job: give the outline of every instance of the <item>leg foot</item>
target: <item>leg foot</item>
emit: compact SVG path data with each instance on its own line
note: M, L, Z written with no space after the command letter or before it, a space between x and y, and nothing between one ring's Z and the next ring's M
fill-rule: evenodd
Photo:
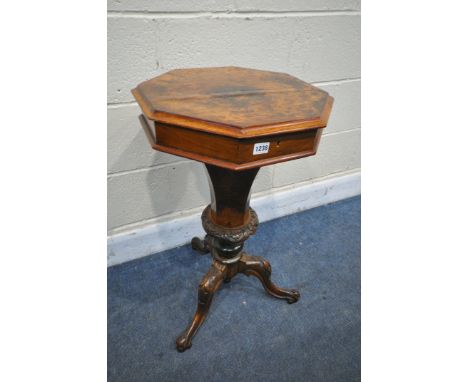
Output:
M276 286L271 280L271 266L268 261L258 256L252 256L245 254L243 254L239 262L239 271L249 276L252 275L256 277L261 281L266 292L275 297L287 300L287 302L291 304L297 302L300 297L299 291L292 289L286 289Z
M198 305L197 310L191 324L187 328L178 338L176 342L177 349L179 352L183 352L191 347L193 338L204 321L209 310L214 294L219 287L225 276L227 268L225 265L214 261L209 270L200 283L198 293Z
M192 249L197 251L201 253L201 254L205 254L210 252L210 248L207 240L205 236L205 239L201 239L197 237L193 237L195 238L192 238L191 243Z

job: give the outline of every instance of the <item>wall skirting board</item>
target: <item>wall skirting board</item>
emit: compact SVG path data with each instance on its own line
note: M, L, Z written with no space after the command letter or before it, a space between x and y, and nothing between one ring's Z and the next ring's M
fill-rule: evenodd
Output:
M193 236L205 235L199 218L205 205L182 216L164 217L143 227L137 227L128 231L108 236L108 266L112 266L182 245L188 244ZM285 187L255 196L250 203L257 213L261 222L270 220L358 195L361 191L361 176L360 171L338 176L330 177Z

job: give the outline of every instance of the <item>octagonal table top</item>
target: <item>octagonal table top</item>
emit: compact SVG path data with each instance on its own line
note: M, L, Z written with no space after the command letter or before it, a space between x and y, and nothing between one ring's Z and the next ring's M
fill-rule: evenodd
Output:
M282 73L236 67L214 67L210 68L178 69L174 70L139 84L132 92L147 118L158 122L181 126L196 130L238 138L246 138L326 127L333 102L333 98L324 91L290 75Z

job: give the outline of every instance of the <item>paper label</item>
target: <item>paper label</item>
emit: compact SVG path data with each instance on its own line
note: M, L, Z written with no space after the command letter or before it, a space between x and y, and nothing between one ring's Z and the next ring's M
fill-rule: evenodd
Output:
M256 143L254 146L253 151L253 155L256 155L268 153L269 149L270 142L265 142L263 143Z

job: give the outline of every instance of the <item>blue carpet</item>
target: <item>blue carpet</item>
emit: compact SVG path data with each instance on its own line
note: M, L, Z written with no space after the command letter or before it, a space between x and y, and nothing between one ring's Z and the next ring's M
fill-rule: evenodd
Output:
M267 258L273 267L272 280L280 286L300 289L301 299L293 305L267 295L258 279L240 274L228 284L223 284L215 296L207 319L194 339L192 348L183 353L176 352L175 340L192 318L196 308L198 283L209 268L212 257L199 255L188 246L177 248L113 267L108 269L108 380L131 382L156 381L255 381L360 381L360 198L356 197L260 224L257 234L246 241L245 252Z

